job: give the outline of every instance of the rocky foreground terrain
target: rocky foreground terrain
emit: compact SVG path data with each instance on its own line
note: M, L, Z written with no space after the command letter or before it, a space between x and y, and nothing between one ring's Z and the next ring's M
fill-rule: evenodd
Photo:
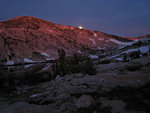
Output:
M23 87L20 89L7 94L2 93L0 97L0 113L148 113L150 110L149 108L150 104L150 57L149 55L144 57L135 59L128 62L113 62L106 64L100 64L94 65L97 71L97 75L89 75L80 73L72 74L68 74L62 77L58 74L55 79L47 82L41 83L28 87Z

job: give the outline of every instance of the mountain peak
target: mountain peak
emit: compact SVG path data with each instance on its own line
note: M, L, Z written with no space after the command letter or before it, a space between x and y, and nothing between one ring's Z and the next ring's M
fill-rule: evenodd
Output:
M112 48L116 48L121 46L119 45L127 45L129 42L130 44L129 40L114 35L110 35L102 32L97 31L93 31L85 29L76 28L76 27L60 25L43 20L38 18L27 16L21 16L14 18L0 23L0 62L5 61L24 62L24 59L28 58L29 59L35 61L46 60L48 55L49 57L47 58L57 58L58 55L57 50L61 48L65 50L66 51L66 55L71 55L75 53L79 52L83 54L87 54L94 50L94 51Z
M16 21L21 20L34 20L32 19L36 20L34 19L38 20L42 20L42 19L30 16L19 16L5 21L2 22ZM44 20L43 19L43 21L44 21Z
M21 28L30 29L34 29L34 30L38 29L43 26L47 25L52 26L55 24L41 19L39 18L28 16L18 16L18 17L10 19L6 21L0 22L1 23L7 28Z

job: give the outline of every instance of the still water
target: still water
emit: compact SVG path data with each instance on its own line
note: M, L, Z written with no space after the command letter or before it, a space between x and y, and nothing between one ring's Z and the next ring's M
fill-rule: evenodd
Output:
M30 64L24 65L8 66L0 66L0 92L7 92L5 93L9 92L14 91L21 87L27 86L31 86L41 82L49 81L49 80L53 79L51 75L51 67L52 63L41 63L37 64Z

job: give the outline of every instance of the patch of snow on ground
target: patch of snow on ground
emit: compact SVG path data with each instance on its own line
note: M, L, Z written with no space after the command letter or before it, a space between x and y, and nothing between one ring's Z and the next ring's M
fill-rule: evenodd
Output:
M99 41L105 40L102 38L98 38Z
M122 45L131 45L136 42L122 42L118 40L114 39L109 39L109 41L110 41L117 44Z
M37 96L42 96L42 94L34 94L30 96L30 98L39 97Z
M124 53L129 53L134 51L138 51L138 48L134 48L136 49L129 49L120 53L113 56L110 58L114 58L119 56Z
M96 45L96 43L94 39L90 38L88 39L91 40L94 45Z
M80 54L82 53L80 50L76 51Z
M145 47L140 47L139 49L142 54L147 53L149 52L150 48L150 46L143 46Z
M121 53L128 53L136 51L138 51L139 48L135 48L133 49L129 49Z
M24 65L25 70L26 69L33 66L33 64L26 64L28 65Z
M128 46L119 46L118 49L122 49Z
M6 65L14 65L14 61L8 61L7 60Z
M46 58L47 62L49 60L54 60L56 59L52 57L50 58Z
M144 46L142 47L131 49L129 49L120 53L113 56L110 58L114 58L119 56L124 53L128 53L140 50L140 51L142 54L150 52L149 51L150 47L148 46Z
M89 55L88 57L91 59L98 59L100 57L97 55Z
M52 33L54 31L51 30L47 30Z
M43 52L40 54L46 57L50 57L49 56L47 53Z
M97 47L98 50L103 50L105 48Z
M33 61L27 58L24 58L24 62L29 63L33 63Z
M115 58L115 60L119 61L123 61L123 58Z
M150 48L149 46L145 46L141 47L133 49L129 49L121 53L127 53L140 50L140 51L142 54L147 53L148 53Z
M97 34L96 33L92 34L95 36L93 37L97 37Z
M120 53L118 54L117 54L109 58L114 58L120 56L121 53Z
M42 67L41 71L45 71L49 69L50 67L51 66L47 66L43 68Z

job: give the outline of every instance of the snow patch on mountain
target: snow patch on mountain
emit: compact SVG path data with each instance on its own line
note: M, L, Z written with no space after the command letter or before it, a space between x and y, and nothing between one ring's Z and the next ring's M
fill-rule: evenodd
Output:
M56 60L56 58L50 57L45 59L47 60L46 61L52 60Z
M27 58L24 58L24 62L29 63L33 63L33 61Z
M149 52L150 48L150 46L143 46L145 47L140 47L139 49L142 54L147 53Z
M150 52L149 51L150 47L149 46L145 46L143 47L136 48L134 49L130 49L123 52L121 53L129 53L134 51L138 51L139 50L142 54Z
M52 33L53 31L48 29L48 31Z
M109 41L110 41L117 44L122 45L127 45L125 46L129 45L131 45L136 42L122 42L118 40L114 39L109 39Z
M140 48L136 48L132 49L129 49L121 53L128 53L136 51L140 50L138 49Z
M122 49L126 47L127 46L119 46L118 49Z
M97 37L97 34L96 33L92 34L95 36L93 37Z
M33 98L44 95L42 94L34 94L29 97L31 98Z
M46 57L50 57L49 56L47 53L43 52L40 54Z
M92 40L93 45L96 45L96 43L94 39L90 38L89 39L91 42Z
M99 56L97 55L89 55L88 57L91 59L98 59Z
M121 57L117 58L116 58L113 60L119 61L123 61L123 58Z
M14 65L14 61L8 61L7 60L6 65Z
M97 48L98 50L102 50L106 48L104 47L105 48L98 47Z
M132 49L129 49L120 53L113 56L110 58L114 58L119 56L124 53L128 53L136 51L140 50L139 51L143 54L148 53L150 49L150 46L145 46L141 47Z
M76 51L80 54L82 53L80 50Z
M99 41L105 40L102 38L98 38Z
M33 66L33 64L26 64L28 65L24 65L25 70L26 69Z
M52 66L47 66L43 68L42 67L41 71L46 71L47 70Z

